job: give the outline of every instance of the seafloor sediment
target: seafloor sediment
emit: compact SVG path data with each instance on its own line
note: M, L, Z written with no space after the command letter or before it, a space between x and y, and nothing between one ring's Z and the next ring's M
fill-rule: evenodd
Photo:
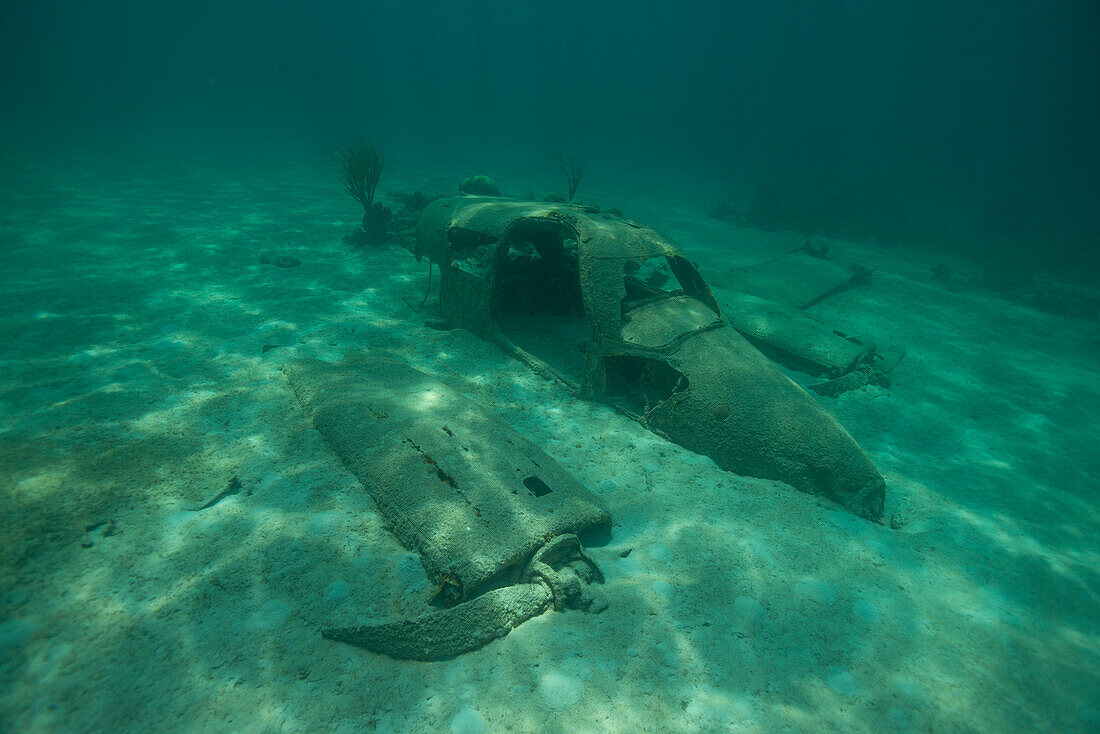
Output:
M875 270L873 281L812 308L822 318L908 349L891 382L823 401L867 451L886 478L892 527L872 524L779 483L740 477L661 439L606 407L577 400L467 332L425 328L425 267L397 246L354 251L340 241L358 214L323 161L263 170L88 162L13 169L2 187L0 478L4 499L0 544L0 718L11 731L155 730L410 731L1068 731L1100 725L1100 512L1095 505L1100 402L1095 324L1038 313L996 298L947 292L930 277L937 259L911 251L829 243ZM368 496L306 423L278 367L293 355L335 359L363 348L387 353L449 383L539 444L604 500L615 518L610 544L589 549L607 575L604 614L547 613L475 653L437 664L399 662L320 639L319 628L420 611L433 590L417 559L386 531ZM670 234L695 258L721 302L730 268L774 257L802 244L801 237L739 229L705 216L706 206L670 190L665 198L592 182L590 195ZM394 172L378 188L382 201L396 191L452 189L467 171ZM505 187L525 192L540 182L516 181Z

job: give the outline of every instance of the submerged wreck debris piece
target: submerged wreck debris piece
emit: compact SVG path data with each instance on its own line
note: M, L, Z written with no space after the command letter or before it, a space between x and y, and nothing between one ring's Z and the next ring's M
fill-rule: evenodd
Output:
M576 533L609 530L611 517L601 502L544 452L451 387L402 363L365 356L336 364L304 359L288 363L283 369L308 418L340 460L367 488L385 521L404 546L418 553L429 578L439 582L434 604L445 608L408 620L386 620L354 628L325 630L327 638L357 644L395 657L425 660L450 657L482 645L550 606L598 610L586 588L576 588L575 578L586 584L603 579L593 561L583 552Z
M869 279L870 271L864 267L841 264L824 258L822 254L811 254L804 247L775 259L732 271L728 277L730 287L741 293L759 297L797 309L805 309L822 300L861 283Z
M468 177L462 181L459 187L460 192L464 195L469 195L492 196L497 197L501 196L501 192L498 186L493 179L485 175L475 175L477 176Z
M722 468L742 474L784 481L803 491L827 497L860 516L878 521L883 511L885 483L868 457L839 423L723 319L719 305L703 278L677 247L650 227L606 213L566 204L462 196L433 202L422 214L414 254L441 264L440 303L443 318L496 344L543 375L560 380L584 397L607 402L670 440L714 459ZM584 354L576 353L577 334L586 338ZM807 270L823 261L805 254ZM846 270L841 285L854 275Z
M238 477L234 476L229 480L225 489L200 506L195 508L189 508L192 512L202 511L211 508L226 498L239 493L243 486Z
M874 352L869 362L858 366L850 371L838 377L819 383L810 385L809 389L822 396L834 398L845 392L863 387L870 384L876 384L887 388L891 384L889 374L905 355L904 349L890 348Z
M884 384L888 381L885 376L896 363L893 357L899 350L878 346L869 339L845 335L802 310L831 296L865 282L869 279L870 270L858 265L847 265L828 261L826 245L815 247L808 242L806 246L779 258L752 266L735 270L730 275L731 286L737 291L723 299L723 316L738 331L770 358L788 367L816 377L825 377L828 381L812 387L815 392L832 397L868 384Z
M845 392L861 388L875 382L875 372L871 367L864 365L839 377L808 386L814 392L825 397L837 397Z
M875 352L875 345L869 341L845 337L821 321L806 313L754 295L734 293L723 300L723 315L733 327L770 358L793 369L818 377L838 378L869 362Z
M90 548L94 545L97 534L101 538L105 538L120 534L121 532L114 519L108 519L94 522L85 525L85 530L79 545L83 548Z
M276 268L287 269L295 268L301 265L302 261L298 258L294 256L285 254L281 254L274 257L271 262Z

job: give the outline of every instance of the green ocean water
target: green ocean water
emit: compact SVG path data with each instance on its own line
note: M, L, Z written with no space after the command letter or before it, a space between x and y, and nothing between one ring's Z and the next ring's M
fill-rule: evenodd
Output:
M1099 721L1097 415L1096 262L1098 156L1095 9L1090 3L745 5L407 4L91 6L50 2L4 7L0 272L0 487L5 501L0 539L0 721L11 731L965 731L1090 731ZM585 162L577 201L651 225L686 251L725 310L735 296L734 271L812 244L872 270L870 281L806 309L815 320L907 351L888 381L818 401L860 444L887 481L886 523L869 523L780 482L732 474L601 404L581 399L463 329L439 330L439 286L410 252L417 218L410 196L454 196L467 176L490 175L508 197L541 199L567 190L558 154ZM548 612L478 651L436 664L398 661L320 639L320 627L420 613L436 590L414 553L400 546L366 493L308 424L278 368L295 355L336 360L363 350L391 355L447 383L541 447L609 506L611 538L589 549L606 574L607 612ZM386 151L376 198L392 216L377 247L348 243L364 212L344 191L330 153L363 138ZM815 380L783 366L800 386Z

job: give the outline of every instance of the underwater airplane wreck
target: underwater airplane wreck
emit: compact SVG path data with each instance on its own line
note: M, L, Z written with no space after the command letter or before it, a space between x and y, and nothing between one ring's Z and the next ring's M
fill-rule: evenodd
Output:
M586 398L607 402L673 442L712 458L720 467L739 474L783 481L802 491L826 497L863 518L881 519L886 485L872 463L848 432L726 319L708 285L678 247L647 226L583 206L465 196L431 202L420 219L415 254L440 264L440 312L452 325L469 330ZM799 270L798 289L833 291L861 275L855 271L838 274L835 263L805 255L788 259L787 267ZM760 298L738 302L741 322L763 321L780 335L794 331L777 317L780 306ZM875 353L835 336L849 350L840 352L850 372L860 360L873 362ZM525 348L521 341L533 334L539 346Z
M802 314L799 309L866 276L804 251L733 274L740 291L731 321L725 318L709 286L679 248L649 227L588 206L463 195L431 202L420 217L414 254L440 266L440 312L448 328L465 328L584 398L605 402L667 439L713 459L721 468L740 474L783 481L801 491L825 497L866 520L881 521L886 482L851 435L767 355L791 358L827 378L822 395L882 379L900 357L882 353L865 340L847 338ZM295 359L283 368L310 422L369 493L400 542L417 553L437 588L433 608L418 616L323 630L324 637L402 659L439 660L474 650L549 608L601 612L608 604L593 586L604 578L577 536L610 529L610 512L554 459L446 384L401 363L365 355L336 364Z

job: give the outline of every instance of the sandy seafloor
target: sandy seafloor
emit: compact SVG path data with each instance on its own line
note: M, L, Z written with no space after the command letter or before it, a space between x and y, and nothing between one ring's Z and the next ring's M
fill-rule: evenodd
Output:
M1100 728L1099 386L1096 324L1049 316L976 293L951 293L931 282L930 269L943 258L832 241L833 252L876 269L872 285L847 292L811 309L837 325L908 349L889 389L874 386L825 402L872 457L888 481L887 511L901 529L871 524L782 484L736 476L660 438L605 406L583 402L466 332L432 330L415 308L424 293L426 268L397 246L357 252L340 241L359 217L324 159L244 169L183 161L111 166L94 161L9 168L0 184L2 253L0 483L3 488L0 731L665 731L1071 732ZM441 663L398 662L320 639L318 628L420 610L432 588L417 560L385 531L368 495L307 425L278 367L293 354L336 359L361 349L383 350L449 383L539 444L607 503L615 519L610 543L591 549L607 575L605 613L547 613L477 652ZM603 182L592 171L580 195L655 225L687 249L722 300L728 269L777 256L801 244L801 237L739 229L706 217L707 200ZM379 192L449 191L470 171L403 171L391 164ZM512 194L561 186L488 171ZM237 477L242 490L205 511L193 512ZM299 257L301 266L283 270L260 260L279 253Z

